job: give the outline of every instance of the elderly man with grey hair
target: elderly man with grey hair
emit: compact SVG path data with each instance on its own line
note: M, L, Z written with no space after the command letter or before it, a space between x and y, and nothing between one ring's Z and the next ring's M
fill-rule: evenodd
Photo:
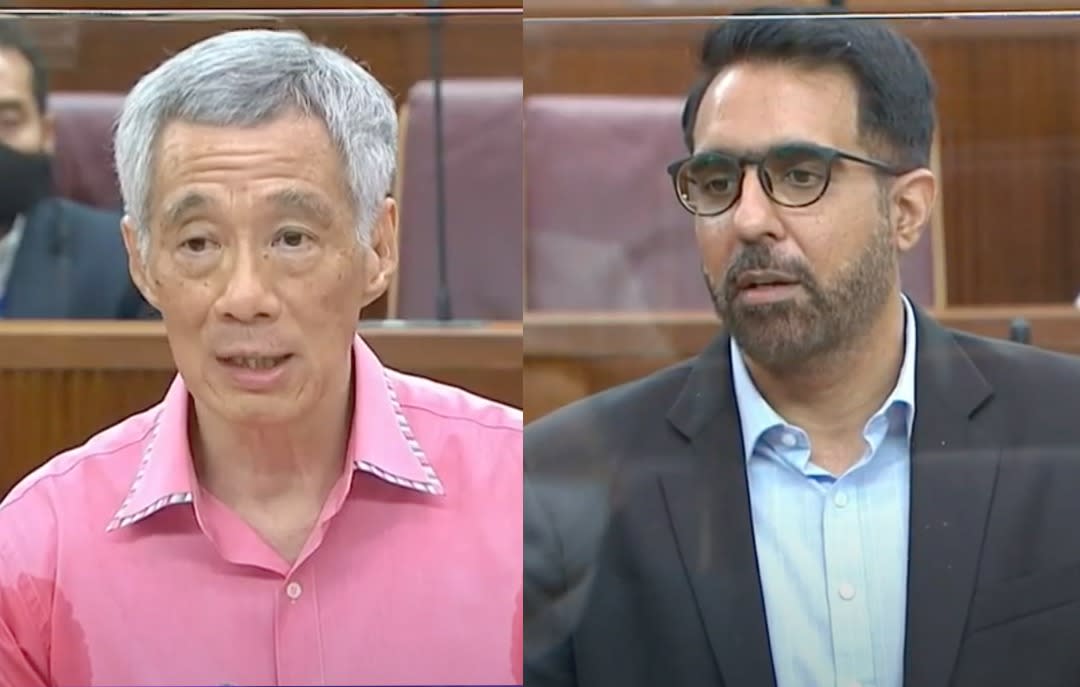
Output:
M123 231L133 281L161 314L179 374L160 403L54 458L21 482L0 505L0 685L443 684L521 683L522 483L521 412L460 390L387 369L355 333L360 310L383 293L396 266L396 206L388 196L396 158L396 121L392 99L374 77L343 55L295 33L251 30L218 35L182 51L142 79L129 95L118 123L114 151L126 208Z

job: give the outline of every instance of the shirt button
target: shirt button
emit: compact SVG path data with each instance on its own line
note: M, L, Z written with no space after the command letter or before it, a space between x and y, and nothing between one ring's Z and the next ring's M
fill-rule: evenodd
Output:
M302 592L302 586L297 582L293 581L288 584L286 588L286 593L289 598L293 600L297 599L301 596Z
M837 492L834 496L834 501L835 505L839 508L844 508L848 503L848 497L846 493L842 492ZM853 683L852 687L856 687L856 683Z
M846 600L851 600L855 597L856 591L852 584L845 582L840 585L838 589L838 593L841 599Z
M784 432L781 437L781 440L784 445L788 447L794 447L798 442L797 437L793 434L789 432Z

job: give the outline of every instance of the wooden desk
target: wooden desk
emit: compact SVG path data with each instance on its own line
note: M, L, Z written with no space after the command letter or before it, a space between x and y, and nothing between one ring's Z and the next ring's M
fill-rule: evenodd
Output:
M525 420L531 421L579 398L643 376L698 354L716 334L719 326L715 315L707 312L687 313L606 313L590 314L530 313L525 317L524 362ZM1010 324L1014 317L1025 317L1031 325L1033 345L1080 356L1080 311L1070 305L953 308L934 313L938 320L949 327L988 337L1008 338Z
M176 373L161 322L0 322L0 499L20 477L56 453L76 445L110 424L158 402ZM386 364L397 369L461 386L480 394L520 407L522 403L522 332L521 323L495 323L480 327L388 326L362 322L360 332Z

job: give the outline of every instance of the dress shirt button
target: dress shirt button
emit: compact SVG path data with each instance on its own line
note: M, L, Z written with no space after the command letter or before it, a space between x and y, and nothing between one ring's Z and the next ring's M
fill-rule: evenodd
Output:
M856 594L856 590L852 584L845 582L840 585L838 589L838 593L841 599L846 600L852 600Z
M288 584L286 588L286 593L289 598L293 600L297 599L301 596L302 592L302 586L297 582L293 581Z
M848 503L848 497L846 493L842 492L837 492L834 496L834 501L835 505L839 508L844 508ZM855 683L853 683L853 687L855 687Z
M781 441L785 446L789 447L793 447L797 445L798 441L797 437L793 433L789 432L784 432L781 437Z

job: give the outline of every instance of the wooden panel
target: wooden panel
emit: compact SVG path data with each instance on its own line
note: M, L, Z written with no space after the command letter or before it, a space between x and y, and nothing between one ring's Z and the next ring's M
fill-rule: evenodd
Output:
M524 366L525 420L529 422L577 399L638 378L697 355L718 332L719 326L715 315L706 312L696 313L612 313L582 314L540 313L527 315L525 321ZM1013 319L1022 316L1030 324L1033 345L1073 355L1080 355L1080 311L1070 306L1046 305L1040 306L950 308L932 314L945 326L983 336L1006 339Z
M175 372L162 324L154 322L34 322L0 321L0 499L14 483L37 465L58 452L80 444L91 435L133 413L158 403ZM360 332L387 366L453 384L518 407L522 407L522 330L519 322L481 326L418 327L361 325Z
M737 10L755 8L764 4L803 7L824 6L824 0L788 0L784 2L764 3L757 0L726 0L722 3L697 0L664 0L660 2L649 0L525 0L524 6L526 18L582 17L601 17L676 16L712 16L729 13Z
M400 103L411 84L429 77L430 22L422 16L300 16L293 1L293 12L276 18L189 19L157 20L122 17L52 17L23 19L29 31L38 38L49 61L53 90L96 91L128 91L138 78L172 54L210 35L237 28L288 28L302 30L313 39L344 50L350 56L369 65L374 74L394 93ZM445 19L443 36L444 77L505 77L522 75L521 11L510 8L499 14L477 12L456 14ZM12 4L22 7L97 6L109 4L127 9L143 4L156 10L193 3L55 2L24 0ZM270 10L291 4L282 2L246 3ZM495 3L478 1L458 3L460 7L489 7ZM217 3L235 11L242 8L238 3ZM375 5L384 9L400 6L396 3ZM199 7L214 7L214 2L200 2ZM341 2L324 5L349 6Z
M924 12L929 13L964 12L994 12L1007 11L1011 12L1064 11L1075 11L1075 0L994 0L846 0L845 5L850 11L872 13Z
M118 10L131 11L146 10L161 11L218 9L234 11L239 10L288 10L306 12L315 12L325 9L340 9L358 12L374 10L429 10L432 4L430 0L342 0L307 0L301 3L296 0L144 0L140 2L132 0L14 0L8 3L12 7L48 10ZM522 9L522 0L440 0L439 4L442 10L470 9Z
M824 0L790 0L764 3L757 0L726 0L722 3L697 0L665 0L658 2L651 0L525 0L525 13L528 18L587 17L688 16L713 16L762 6L809 7L828 5ZM1075 10L1075 0L1025 0L1021 3L1016 0L845 0L844 5L850 12L869 13L927 12L942 13L946 12L1003 11Z
M1080 239L1074 237L1080 201L1074 191L1080 184L1080 166L1071 162L1080 146L1080 20L995 19L899 20L894 26L911 36L924 52L938 83L941 133L948 291L951 305L1070 302L1080 288ZM650 22L525 21L525 47L529 56L525 76L526 94L562 93L648 95L684 95L694 79L697 51L710 20L665 21L661 18ZM907 5L879 2L874 9Z

